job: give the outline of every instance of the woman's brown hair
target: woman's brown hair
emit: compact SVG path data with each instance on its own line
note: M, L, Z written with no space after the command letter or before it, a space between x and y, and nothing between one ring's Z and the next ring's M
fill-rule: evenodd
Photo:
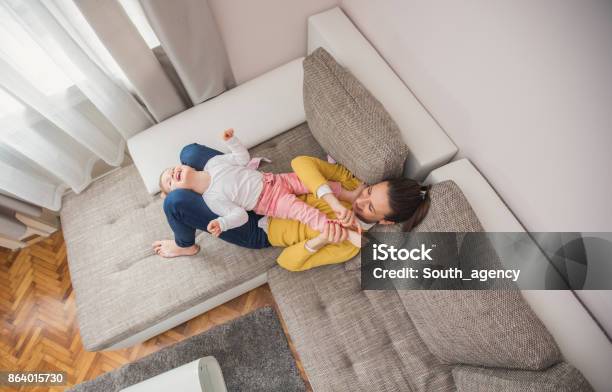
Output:
M388 181L388 189L389 203L392 213L385 217L386 219L397 223L403 222L402 231L410 231L422 221L428 212L431 203L430 194L430 186L421 185L416 180L401 177Z

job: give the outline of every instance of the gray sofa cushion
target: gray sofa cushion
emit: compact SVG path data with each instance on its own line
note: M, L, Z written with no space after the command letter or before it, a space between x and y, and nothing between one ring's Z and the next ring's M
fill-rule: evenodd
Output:
M552 337L532 310L524 300L518 290L488 290L484 291L468 290L400 290L398 292L420 335L434 355L444 362L451 364L467 364L479 366L537 370L546 368L560 361L561 355Z
M342 265L333 265L296 273L276 267L269 271L268 278L271 289L314 391L409 391L438 392L455 390L450 367L443 364L431 354L414 327L413 323L403 307L395 291L361 291L357 272L345 272Z
M279 249L252 250L235 246L204 233L196 239L202 250L196 257L185 257L169 260L153 255L151 245L154 240L174 238L165 218L160 199L149 196L135 167L127 166L94 183L85 191L78 195L71 194L65 198L61 216L72 283L76 293L77 315L84 347L90 351L102 350L130 336L265 272L275 264ZM324 155L304 124L252 149L252 155L270 157L274 162L262 168L269 171L290 171L290 159L299 154Z
M429 211L421 223L413 229L417 232L479 232L483 231L482 226L470 204L459 187L452 180L448 180L432 185L430 191L431 203Z
M495 367L503 367L523 369L543 369L559 361L560 353L552 337L517 290L473 291L437 291L401 290L399 294L419 333L432 352L444 362L455 364L459 363ZM484 230L469 203L457 185L451 181L445 181L432 186L432 202L430 210L425 218L414 230L420 232L479 232ZM493 253L491 264L499 261ZM469 240L466 244L458 243L458 247L470 245Z
M489 369L466 366L456 366L452 372L458 392L589 392L593 390L589 383L577 369L564 361L543 371L508 370L504 369Z
M352 74L338 64L329 53L319 47L304 60L304 104L307 121L315 138L327 153L344 165L359 178L368 183L375 183L388 178L401 176L408 149L403 141L398 127L383 107Z
M454 364L460 363L496 367L494 366L524 369L543 369L560 360L560 354L554 340L517 290L477 291L398 290L398 294L424 342L435 355L445 363ZM452 181L445 181L431 186L431 207L423 221L415 228L415 232L479 232L483 229L471 206L457 185ZM346 270L360 269L360 255L346 264ZM376 231L399 231L399 225L389 226L377 226ZM471 246L469 241L457 243L458 248ZM492 253L490 263L500 262Z

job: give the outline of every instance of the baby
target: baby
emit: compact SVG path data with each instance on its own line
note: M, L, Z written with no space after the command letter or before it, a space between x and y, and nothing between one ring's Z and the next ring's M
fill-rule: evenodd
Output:
M295 173L272 174L260 172L247 166L250 160L249 152L235 135L233 128L223 132L223 139L231 152L211 158L202 171L197 171L188 166L183 165L164 170L161 175L159 184L163 197L173 190L178 188L189 189L201 194L208 207L220 217L208 223L207 230L217 237L223 232L242 225L248 221L247 211L251 210L258 214L279 218L298 220L317 231L322 232L329 219L324 213L302 201L295 196L310 193ZM340 183L329 181L329 187L338 198L343 199L344 193ZM353 230L348 230L348 240L356 246L361 246L361 235ZM353 226L354 220L344 219L342 223L346 226Z

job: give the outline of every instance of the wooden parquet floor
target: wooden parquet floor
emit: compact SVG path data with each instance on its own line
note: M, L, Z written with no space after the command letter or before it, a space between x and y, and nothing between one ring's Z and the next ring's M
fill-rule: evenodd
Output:
M167 346L249 313L258 308L269 305L276 308L276 304L267 285L262 286L143 343L123 350L99 352L88 352L83 349L76 319L76 305L66 258L66 248L60 231L47 239L14 253L0 247L0 370L66 371L69 386L91 379ZM23 387L17 389L0 386L0 391L63 391L68 387ZM306 377L289 337L290 346L304 381Z

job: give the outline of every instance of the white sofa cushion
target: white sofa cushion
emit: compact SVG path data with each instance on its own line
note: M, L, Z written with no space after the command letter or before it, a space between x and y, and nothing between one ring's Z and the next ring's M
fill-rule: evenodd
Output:
M136 135L128 140L129 151L149 193L153 194L159 192L159 176L163 169L178 164L180 151L186 144L195 143L204 144L224 152L226 151L221 139L223 129L234 128L246 147L252 147L304 122L305 118L302 95L303 71L301 58L286 64L160 123Z

